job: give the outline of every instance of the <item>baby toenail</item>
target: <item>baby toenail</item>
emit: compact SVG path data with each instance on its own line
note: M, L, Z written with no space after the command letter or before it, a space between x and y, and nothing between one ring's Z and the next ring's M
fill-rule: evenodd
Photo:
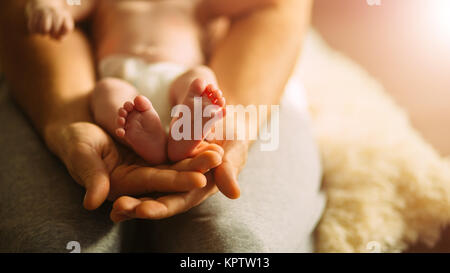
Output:
M212 89L211 85L207 85L202 93L202 95L206 93L206 94L210 94L211 93L211 89Z

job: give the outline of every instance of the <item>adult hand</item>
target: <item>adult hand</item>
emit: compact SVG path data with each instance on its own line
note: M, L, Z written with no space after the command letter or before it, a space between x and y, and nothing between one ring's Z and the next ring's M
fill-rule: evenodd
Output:
M159 219L169 217L184 212L193 207L197 206L220 189L223 194L232 199L238 198L240 194L237 178L238 174L245 164L247 156L249 142L245 141L237 141L225 140L227 141L215 142L223 147L224 152L221 163L214 169L205 174L207 178L207 183L206 187L193 189L187 192L163 196L156 199L146 197L142 198L138 198L127 196L121 197L115 201L111 214L111 218L115 221L118 222L134 218L147 219Z
M124 195L140 195L153 192L188 192L187 194L197 191L209 191L204 173L220 164L223 152L219 146L215 145L193 158L186 159L172 165L146 166L145 162L127 149L116 144L105 131L93 123L85 122L79 122L66 125L53 126L48 133L47 143L51 150L62 159L72 177L81 185L87 189L84 201L84 208L91 210L97 208L107 199L112 200ZM179 196L187 193L178 193L166 196L161 200L154 200L153 206L138 211L136 216L141 218L156 219L168 217L179 212L188 210L195 203L180 203ZM111 215L112 221L120 221L123 214L113 209ZM159 207L165 207L167 211L161 211Z
M221 164L214 169L214 180L217 186L222 193L229 198L234 199L239 198L240 194L240 190L237 179L238 175L246 163L250 142L245 140L225 140L223 141L216 141L216 143L222 147L224 151L224 153Z

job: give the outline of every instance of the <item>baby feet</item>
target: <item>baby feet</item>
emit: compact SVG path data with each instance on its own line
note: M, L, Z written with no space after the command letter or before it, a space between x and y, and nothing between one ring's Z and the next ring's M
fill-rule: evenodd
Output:
M30 32L49 36L55 39L59 39L74 29L74 21L71 14L65 6L64 8L64 1L40 0L31 0L26 7L26 12L28 19L28 27Z
M218 89L213 87L213 85L206 85L206 81L199 79L195 79L188 87L188 92L182 104L189 107L191 116L191 139L189 140L184 139L178 140L173 139L172 130L174 123L181 117L174 117L171 124L171 132L169 133L168 152L169 159L173 161L178 161L195 155L204 150L205 146L203 140L211 131L215 124L221 120L225 114L225 99L222 95L222 92ZM214 105L213 110L210 117L202 117L201 124L202 134L200 139L194 139L194 102L196 97L202 97L202 114L206 107ZM204 128L207 123L208 128ZM208 122L213 119L215 121Z
M152 106L151 102L145 96L137 96L134 100L134 102L127 102L119 109L117 122L119 127L116 131L116 135L123 140L140 156L149 163L155 165L163 163L166 161L166 148L167 136L163 129L158 115Z

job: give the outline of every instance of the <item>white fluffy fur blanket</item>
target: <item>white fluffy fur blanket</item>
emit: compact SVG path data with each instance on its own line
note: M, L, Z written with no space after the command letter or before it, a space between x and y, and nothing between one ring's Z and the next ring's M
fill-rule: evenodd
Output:
M383 87L354 62L328 47L316 32L311 31L308 36L297 72L306 88L316 137L320 147L324 169L323 189L328 199L326 210L316 230L317 241L315 249L319 252L395 252L405 250L409 245L421 242L431 246L439 239L442 228L450 221L450 164L438 155L411 126L407 116L384 91Z

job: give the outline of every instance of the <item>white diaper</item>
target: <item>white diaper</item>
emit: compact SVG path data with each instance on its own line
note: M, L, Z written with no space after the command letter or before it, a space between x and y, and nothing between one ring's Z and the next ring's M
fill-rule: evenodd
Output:
M108 77L113 77L122 79L135 86L138 92L150 99L161 120L162 126L168 130L171 119L170 113L171 107L169 100L169 89L172 83L176 78L188 69L181 65L167 62L153 63L149 63L138 57L123 55L114 55L105 58L99 62L99 73L101 78Z

